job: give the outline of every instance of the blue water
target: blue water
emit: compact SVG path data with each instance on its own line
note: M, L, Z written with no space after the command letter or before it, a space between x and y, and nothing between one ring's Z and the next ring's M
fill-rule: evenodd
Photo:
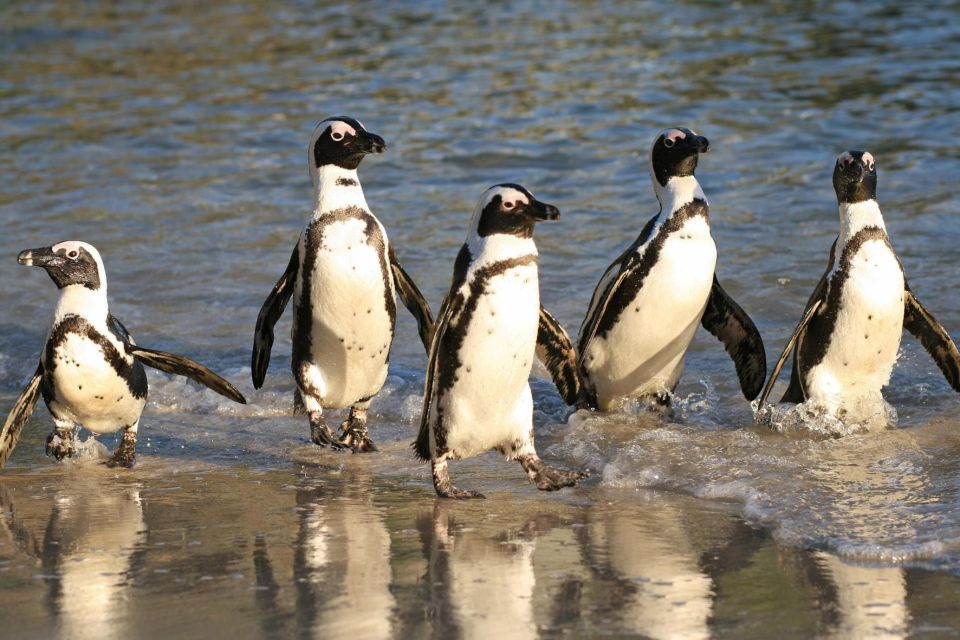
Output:
M562 211L561 222L538 227L542 301L575 335L597 278L657 210L645 158L656 132L668 126L690 126L712 142L697 174L709 199L723 285L757 322L771 363L779 354L826 262L839 223L830 178L835 156L847 148L869 149L878 160L880 205L913 291L950 331L960 332L956 263L960 124L960 4L953 2L872 3L520 2L491 4L362 2L346 5L251 3L238 5L33 3L0 7L0 299L0 399L9 407L34 368L57 295L45 274L16 265L17 252L67 239L83 239L99 247L108 269L111 308L142 344L194 356L236 381L252 403L240 408L176 379L151 374L151 400L142 423L141 467L118 480L149 496L176 474L211 466L243 487L258 473L301 475L303 462L326 464L304 444L306 424L289 416L289 317L281 321L265 391L253 391L248 366L255 317L311 210L305 146L316 122L329 115L350 114L387 140L387 153L365 160L359 172L369 204L387 228L399 258L437 310L472 208L484 188L501 181L520 182ZM731 363L713 338L700 331L688 358L675 418L664 422L640 412L570 415L547 382L534 384L540 452L564 466L592 468L593 479L560 497L537 495L517 470L489 456L454 467L459 480L525 512L553 503L590 538L584 589L609 589L607 565L630 576L686 576L691 625L676 635L763 635L763 619L804 635L905 635L958 629L956 618L938 617L938 600L955 596L960 565L960 400L909 334L885 397L898 413L897 428L830 440L752 427L752 408L741 398ZM367 475L357 501L373 500L388 532L371 554L402 564L405 528L389 515L434 509L428 473L406 453L416 428L425 361L412 319L401 312L390 378L374 409L373 434L386 453L361 463ZM770 536L761 554L800 554L827 579L795 592L817 623L764 619L784 586L754 594L746 570L714 567L701 545L654 570L632 555L627 540L703 536L718 521ZM40 406L1 480L34 497L61 483L106 482L89 464L58 467L42 456L42 441L52 422ZM622 585L621 615L564 602L581 617L556 623L559 630L669 636L653 612L657 598ZM588 513L610 503L620 504L627 524L600 526ZM518 557L542 580L552 569L523 543L515 543ZM551 628L535 609L510 634L535 635ZM498 501L461 512L459 522L486 521ZM405 629L399 612L425 595L395 601L389 634ZM800 573L768 559L763 566L795 587ZM863 611L872 596L889 602L881 625ZM452 598L466 620L483 620L462 594ZM526 539L549 546L554 528L536 526ZM147 508L131 528L167 526ZM864 581L895 585L878 597L855 588ZM0 599L27 597L0 574ZM224 527L215 517L199 515L182 526ZM503 532L459 533L492 544ZM276 479L269 500L278 500L288 480ZM753 612L741 620L731 613L738 605ZM173 581L151 585L170 596ZM667 510L669 525L647 516ZM397 566L386 582L400 590ZM479 629L460 620L450 630Z

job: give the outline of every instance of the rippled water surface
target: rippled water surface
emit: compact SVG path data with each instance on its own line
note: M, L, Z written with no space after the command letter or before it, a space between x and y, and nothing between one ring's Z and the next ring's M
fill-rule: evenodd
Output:
M755 319L773 362L821 273L839 224L830 177L835 156L847 148L869 149L878 160L880 206L913 290L948 329L960 332L957 257L960 161L960 5L954 2L794 3L518 2L511 3L179 4L13 3L0 6L0 295L0 399L5 412L32 373L57 296L45 274L16 265L19 250L83 238L101 249L109 274L111 307L143 344L194 356L236 381L252 403L242 408L178 379L153 373L136 469L117 473L96 464L103 451L91 440L81 461L58 465L41 455L52 421L40 405L0 481L0 636L69 636L549 636L562 633L666 637L887 637L960 635L960 400L916 342L907 335L886 397L898 414L897 429L826 439L756 427L721 345L700 331L691 350L672 419L631 411L569 414L548 381L534 381L538 445L545 458L594 473L579 489L539 495L517 467L490 455L451 466L459 484L486 492L487 501L454 505L435 501L427 469L408 452L418 419L425 361L411 318L401 314L387 385L373 405L372 432L383 452L370 456L332 455L309 446L305 419L290 417L289 318L281 320L265 391L253 391L248 366L254 321L311 209L304 146L318 119L351 114L388 141L388 153L365 160L360 171L367 200L387 228L400 260L438 309L475 199L491 183L517 181L562 210L562 220L538 227L542 300L575 335L598 276L657 210L644 158L655 133L666 126L690 126L712 141L697 173L708 196L723 285Z

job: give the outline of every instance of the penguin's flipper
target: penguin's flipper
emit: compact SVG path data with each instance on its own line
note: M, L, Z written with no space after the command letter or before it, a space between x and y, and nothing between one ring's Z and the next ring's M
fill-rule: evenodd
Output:
M766 360L762 339L754 323L746 313L727 293L714 275L713 284L701 322L703 327L722 342L726 351L734 362L743 395L749 400L753 400L760 392L766 377Z
M932 316L912 293L909 288L905 287L905 305L904 326L914 337L918 339L924 348L936 363L954 390L960 391L960 354L955 344L943 326Z
M799 341L810 321L823 303L823 298L816 298L807 308L775 364L770 376L760 396L758 406L763 406L767 399L777 378L781 371L784 363ZM795 354L794 363L790 386L780 402L792 402L796 403L804 401L797 361L797 357ZM795 395L799 389L799 398Z
M0 432L0 468L2 468L18 442L23 426L32 413L40 395L40 385L44 370L41 362L27 385L21 393L9 414Z
M597 285L591 298L591 302L580 329L577 348L579 368L590 341L594 337L610 303L624 281L641 263L641 255L637 253L638 248L647 242L652 235L658 216L654 216L646 224L638 237L614 262L609 265Z
M539 323L536 351L537 356L550 373L552 379L562 397L567 405L574 405L579 398L581 386L577 364L577 355L567 333L559 323L545 308L540 306Z
M439 365L439 348L451 318L462 305L462 298L452 292L444 300L441 306L428 352L428 362L425 377L425 383L420 424L417 440L412 445L418 459L425 461L431 461L429 415L433 399L433 388ZM440 449L439 442L441 434L435 434L438 440L436 448Z
M427 302L414 282L398 262L392 246L389 251L390 266L396 290L404 304L417 321L419 335L426 351L429 352L434 328L434 322Z
M241 404L246 404L246 399L231 383L206 367L186 357L138 346L130 346L128 351L145 365L158 369L171 374L187 377L209 388L219 394Z
M286 270L264 302L257 319L251 363L251 371L254 387L258 389L262 387L269 364L271 351L274 338L273 328L283 313L293 291L299 267L298 249L295 247Z

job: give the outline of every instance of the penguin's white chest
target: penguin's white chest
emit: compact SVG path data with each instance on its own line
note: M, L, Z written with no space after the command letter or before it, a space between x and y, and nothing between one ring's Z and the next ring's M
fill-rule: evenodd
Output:
M318 390L323 406L333 408L344 407L377 393L385 380L393 329L393 318L388 307L395 304L393 280L388 270L386 237L378 223L373 226L366 220L353 218L326 225L320 238L308 280L309 290L300 292L296 299L310 298L309 326L300 326L301 314L295 309L294 341L308 335L310 347L308 361L294 364L305 368L303 374L309 378L313 389ZM306 280L299 278L298 287L302 289Z
M525 437L532 427L532 398L528 381L535 352L540 309L537 265L531 264L512 268L490 279L483 291L475 298L473 312L463 325L463 342L455 356L459 362L451 386L439 399L438 405L443 412L447 446L456 457L467 457ZM457 321L464 322L471 303L469 298Z
M122 427L134 425L140 418L146 399L133 396L126 382L106 360L100 346L86 337L73 333L68 333L60 344L54 349L53 362L44 362L45 369L53 371L54 398L49 407L55 417L70 420L95 433L113 432Z
M835 275L831 286L842 286L837 318L824 359L811 369L807 379L807 392L809 397L832 407L845 400L876 394L888 383L897 356L902 335L904 311L904 279L899 263L887 244L881 240L869 240L851 258L847 279L839 284Z
M679 230L672 233L663 242L657 259L645 277L640 289L605 335L591 340L584 355L584 367L597 395L601 410L610 410L619 399L672 391L682 373L684 356L703 314L712 286L717 254L707 220L698 216L687 221Z

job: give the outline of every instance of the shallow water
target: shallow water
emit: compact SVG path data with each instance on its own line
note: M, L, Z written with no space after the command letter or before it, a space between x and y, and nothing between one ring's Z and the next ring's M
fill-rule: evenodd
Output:
M52 421L40 406L0 480L0 595L6 636L71 635L358 635L607 635L765 637L774 627L786 637L960 635L956 604L960 572L960 404L933 364L908 335L886 397L898 414L897 429L825 439L755 427L725 353L704 331L694 341L671 420L629 410L606 416L567 412L548 382L535 381L536 425L541 454L560 464L594 471L581 489L538 495L517 469L490 455L452 467L459 484L487 493L485 502L455 506L434 501L427 470L410 456L425 362L412 319L401 313L388 384L372 409L379 456L324 455L306 444L306 421L290 417L289 318L281 320L266 390L253 392L248 365L254 320L309 213L310 188L303 149L317 120L338 113L353 114L388 141L387 154L366 160L360 171L368 201L387 228L400 259L437 309L474 201L491 183L517 181L562 210L562 221L538 228L543 303L575 334L598 276L656 210L644 157L655 133L666 126L690 126L712 141L697 173L709 198L722 283L757 322L773 362L821 273L838 224L830 177L834 157L847 148L867 148L878 158L880 204L913 291L949 330L960 327L955 265L960 85L954 52L960 42L958 3L535 3L465 6L369 2L345 7L255 3L220 8L152 2L149 7L38 3L0 7L0 257L0 300L0 399L7 408L33 370L57 294L44 274L15 265L18 251L76 237L98 245L107 264L112 309L142 344L191 355L236 380L252 402L243 408L180 380L153 373L137 469L116 474L97 465L95 447L83 462L55 465L41 454Z

